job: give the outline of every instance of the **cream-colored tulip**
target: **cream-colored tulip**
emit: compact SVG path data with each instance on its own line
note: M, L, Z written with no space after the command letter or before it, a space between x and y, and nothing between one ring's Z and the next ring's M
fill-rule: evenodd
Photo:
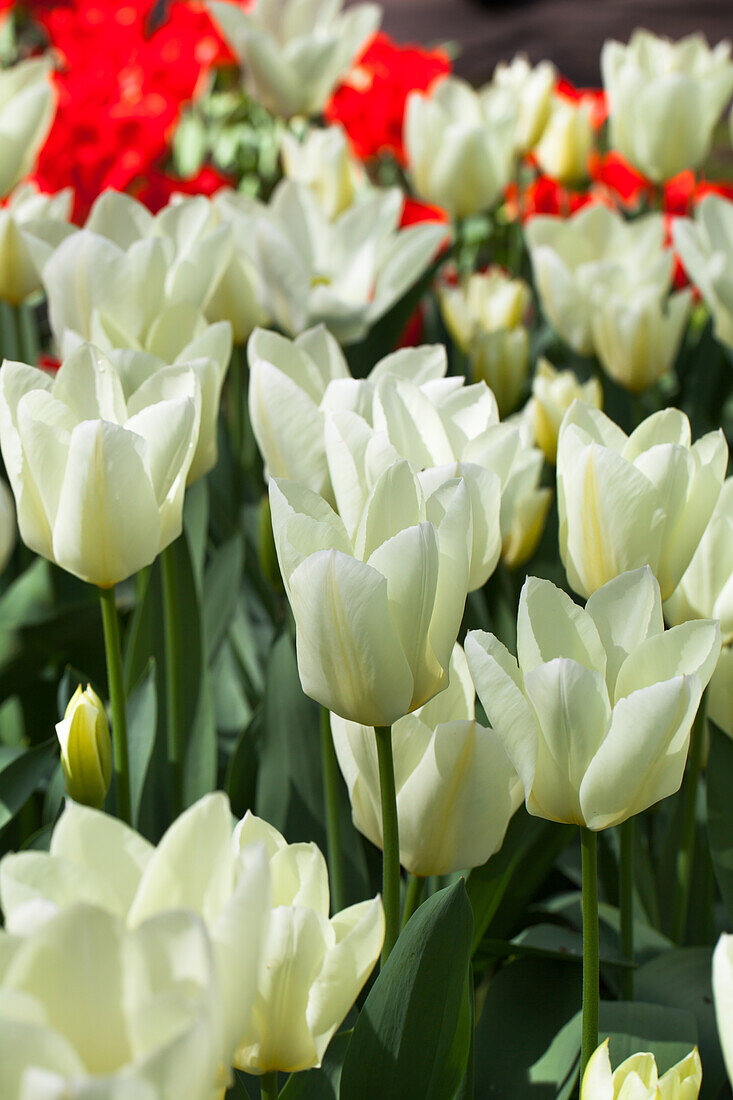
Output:
M224 37L242 64L246 88L254 99L273 113L287 118L301 114L314 117L322 112L335 86L370 37L378 28L381 18L381 7L372 3L359 3L342 12L343 0L257 0L246 8L219 0L211 0L209 8Z
M0 573L5 569L15 546L17 529L15 509L12 494L6 482L0 477Z
M523 414L531 430L533 439L542 450L548 463L554 465L556 461L558 434L563 417L576 398L598 409L602 407L602 389L599 379L593 378L582 384L573 370L556 370L546 358L540 358L532 384L532 396Z
M43 267L61 241L76 230L69 222L73 196L70 187L53 195L40 194L33 184L24 184L15 189L4 206L0 207L0 299L17 306L42 288L41 274Z
M65 360L55 378L34 367L6 361L0 370L0 445L15 499L21 538L31 549L84 580L104 588L115 585L147 565L181 533L184 489L197 444L201 411L200 385L191 366L173 366L148 377L126 401L117 371L98 349L85 343Z
M392 734L401 865L417 876L441 875L481 865L502 845L508 822L521 801L521 785L496 734L475 721L475 691L462 648L456 644L451 658L448 687L423 707L393 724ZM339 764L348 787L354 826L374 844L382 847L382 821L375 730L331 715L331 728Z
M44 58L33 58L0 70L0 147L2 151L0 166L0 198L6 196L21 179L31 171L38 153L50 129L56 104L56 95L50 79L50 62Z
M528 578L521 593L517 623L517 661L494 635L472 630L466 638L466 656L479 698L524 786L526 806L532 815L598 830L618 824L678 790L683 777L692 723L721 649L718 623L701 619L664 631L659 585L648 567L619 575L594 593L583 610L549 581Z
M708 195L695 207L694 220L686 218L674 218L672 229L674 245L689 276L700 290L713 318L716 335L721 342L733 349L733 288L729 274L733 263L733 202L720 196Z
M191 910L203 919L211 942L220 1009L224 1068L228 1069L250 1021L260 975L260 965L270 912L270 875L264 849L255 845L243 851L235 835L235 823L226 796L219 792L200 799L171 825L156 848L123 822L69 800L53 831L49 852L23 852L5 856L0 863L0 898L8 932L20 938L79 900L109 912L133 929L146 928L146 922L182 909Z
M102 701L89 684L84 690L78 685L67 706L63 720L55 726L61 749L61 761L67 794L75 801L90 806L101 807L110 785L112 772L112 749L108 722Z
M515 96L518 104L518 114L515 137L518 152L525 153L535 146L541 135L549 117L553 90L557 79L555 67L548 61L543 61L533 67L524 55L516 55L510 63L500 62L495 68L492 80L494 85L510 92Z
M672 407L646 418L629 437L599 410L576 400L566 414L560 428L557 456L557 480L560 553L571 588L585 598L620 573L649 563L660 584L663 600L670 596L686 570L712 514L723 483L728 460L728 449L722 431L710 432L692 445L690 425L685 414Z
M687 288L665 299L656 287L629 287L624 276L616 271L610 279L604 279L602 275L591 293L591 329L596 355L609 376L633 393L643 392L671 370L678 354L691 308L692 292Z
M350 153L345 131L337 125L321 129L309 128L301 139L287 129L281 137L281 154L285 176L309 187L330 219L335 218L350 206L366 182L363 170Z
M265 845L272 885L272 907L263 948L259 984L250 1023L239 1043L234 1064L249 1073L260 1074L273 1071L298 1072L320 1065L331 1038L351 1008L380 955L384 936L384 915L380 897L355 904L329 918L329 882L326 862L316 844L287 844L281 834L268 823L248 813L235 829L234 842L242 851Z
M611 143L627 160L652 180L662 183L686 169L699 167L709 151L715 126L733 91L733 66L730 43L726 40L711 50L702 34L691 35L676 42L656 36L645 30L635 30L626 46L613 40L605 42L601 55L601 72L608 99Z
M298 667L304 691L337 715L364 724L385 727L424 704L446 685L450 656L461 622L469 580L469 548L473 540L468 490L462 479L446 480L429 496L406 461L400 461L380 432L376 437L356 414L341 414L353 420L338 444L343 463L337 480L330 466L339 516L324 499L301 485L275 479L270 482L271 515L279 564L296 623Z
M597 1049L589 1060L581 1085L580 1100L697 1100L702 1082L702 1067L697 1048L673 1066L663 1076L659 1076L654 1055L650 1053L640 1053L629 1056L612 1072L609 1051L608 1038Z
M0 953L4 959L0 984L0 1094L8 1100L86 1100L214 1100L227 1082L216 976L206 929L197 915L181 910L158 915L131 933L114 914L83 902L72 903L27 935L10 936L0 932ZM75 893L72 882L67 883L69 895Z
M503 329L493 332L476 331L470 345L468 354L472 378L485 382L495 395L500 414L505 417L516 410L521 403L526 389L530 363L529 332L523 325L513 329Z
M428 93L414 91L408 96L405 116L404 137L411 183L420 198L443 207L453 218L460 218L493 208L512 176L515 165L515 134L518 110L515 96L506 89L488 86L478 93L467 82L449 76Z
M581 100L575 102L555 94L552 98L549 117L534 151L537 161L542 172L561 182L572 185L579 184L588 179L588 159L593 147L594 133L588 105Z
M725 933L721 935L713 954L712 971L712 985L718 1034L729 1079L733 1083L733 936Z
M591 327L593 289L602 274L618 271L618 282L625 280L630 289L641 286L656 286L661 294L668 290L672 269L672 254L664 247L665 229L661 215L653 214L642 216L631 222L601 204L591 204L566 219L553 216L539 216L532 219L525 228L526 241L530 252L536 287L544 313L554 328L572 348L582 354L589 355L593 350Z

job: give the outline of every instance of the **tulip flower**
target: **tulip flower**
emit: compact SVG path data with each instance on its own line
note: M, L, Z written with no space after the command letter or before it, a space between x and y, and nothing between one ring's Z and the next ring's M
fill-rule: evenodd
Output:
M377 440L372 446L373 462L381 471L369 487L364 471L345 445L343 478L334 488L341 515L337 515L323 498L299 484L276 479L269 482L273 530L281 572L296 622L298 667L304 692L341 717L367 725L385 727L424 704L446 685L450 656L459 628L468 588L471 517L467 487L460 478L445 482L428 497L410 466ZM358 444L356 433L347 443Z
M576 399L596 408L600 409L602 405L602 388L598 378L592 378L582 384L572 370L556 370L546 358L540 358L532 384L532 396L523 415L530 426L534 440L542 450L548 463L555 465L559 429L565 413Z
M0 299L17 306L32 294L41 290L41 273L44 265L59 243L76 230L69 223L72 200L71 188L52 195L40 194L32 184L24 184L15 189L4 206L0 207Z
M0 70L0 143L3 153L0 169L0 197L6 196L21 179L31 171L37 154L49 131L55 108L55 94L49 77L50 65L45 58L33 58Z
M56 731L61 747L61 762L67 793L74 801L90 806L101 807L110 785L112 773L112 748L108 723L102 701L89 684L84 691L79 684L67 706L63 720L56 725Z
M517 105L513 94L505 89L488 86L479 93L463 80L449 76L427 94L412 91L407 101L404 136L410 178L417 197L444 208L454 219L491 209L512 177L515 163L515 132L517 124Z
M345 133L339 126L332 126L325 129L310 128L301 140L288 130L284 132L281 139L281 152L285 177L309 187L316 197L328 218L333 219L346 210L352 204L360 187L364 186L365 180L363 171L350 154Z
M0 478L0 573L2 573L10 558L16 542L16 517L12 494L6 482Z
M627 1098L637 1100L697 1100L702 1082L702 1068L697 1048L673 1066L663 1076L659 1076L654 1055L650 1053L632 1054L612 1072L609 1051L609 1044L607 1038L596 1050L590 1059L581 1083L580 1100L623 1100Z
M572 590L586 597L619 573L649 563L660 584L663 600L670 596L688 566L715 507L725 475L729 453L722 431L710 432L692 445L689 421L684 413L672 408L657 412L643 421L629 437L599 410L577 401L568 410L560 428L557 456L557 478L560 554Z
M515 137L517 150L521 153L527 152L534 147L541 136L550 114L552 93L557 77L555 68L549 61L544 61L532 67L524 55L516 55L510 63L501 62L496 66L492 79L492 84L513 94L516 98L518 106L518 114Z
M369 330L424 274L446 237L446 225L426 222L398 229L404 199L400 189L377 190L330 222L310 189L289 179L278 184L264 216L257 221L255 236L257 265L263 284L263 307L286 334L295 335L322 321L342 344L361 340Z
M343 0L320 0L304 5L297 0L286 0L273 4L271 0L257 0L246 8L217 0L211 0L208 6L225 39L242 63L247 91L254 99L274 114L288 118L300 114L314 116L322 112L334 87L379 25L382 11L377 4L361 3L342 13Z
M733 91L733 66L730 43L726 41L711 49L702 35L691 35L674 43L644 30L635 30L627 46L613 40L605 42L601 55L601 71L609 105L611 145L635 167L656 182L666 181L686 169L698 168L709 151L715 126Z
M619 281L625 277L629 287L654 286L663 294L669 286L672 267L672 254L664 248L665 228L660 214L645 215L629 223L619 214L600 204L591 204L566 219L554 216L536 216L524 228L537 290L544 313L562 338L577 352L588 356L593 350L591 323L593 309L592 292L600 273L619 268Z
M226 1086L228 1067L221 1062L223 1049L216 979L204 923L192 913L181 910L160 914L131 933L113 913L82 902L69 906L26 936L0 935L3 970L0 981L1 1023L0 1093L3 1097L39 1100L94 1096L95 1100L120 1100L134 1097L143 1100L210 1100Z
M718 1035L724 1058L729 1080L733 1082L733 936L724 933L720 937L713 954L712 971L712 984Z
M713 618L720 622L723 647L707 693L707 709L709 717L722 729L733 737L733 478L728 478L725 482L711 519L703 534L690 564L677 587L664 604L665 616L670 623L678 624L692 619Z
M588 105L581 100L575 101L556 95L551 100L550 114L534 152L541 171L553 178L567 184L579 184L588 179L588 159L593 147L594 132Z
M447 874L483 864L500 847L510 819L521 800L521 785L495 732L476 723L474 709L475 691L462 648L456 644L451 658L448 687L418 710L394 723L392 730L401 864L415 876ZM331 728L339 764L348 787L354 823L357 829L378 847L382 848L382 821L375 730L331 715Z
M686 270L700 291L713 317L716 337L729 347L733 347L733 290L730 285L729 271L733 260L733 202L718 195L706 195L695 208L694 220L682 217L674 219L672 229L674 245Z
M106 357L91 345L82 345L65 360L54 379L38 368L6 361L0 370L0 445L16 503L21 537L31 549L87 582L107 589L151 563L160 551L181 533L184 488L197 443L201 405L200 386L191 367L173 367L151 376L126 401L118 374Z
M481 702L523 784L527 809L533 816L580 825L594 832L620 823L679 790L685 768L691 728L704 689L713 673L720 648L719 624L704 619L664 631L659 584L648 567L621 574L596 591L583 610L551 582L529 577L522 588L517 623L517 660L492 634L471 630L466 639L466 657Z

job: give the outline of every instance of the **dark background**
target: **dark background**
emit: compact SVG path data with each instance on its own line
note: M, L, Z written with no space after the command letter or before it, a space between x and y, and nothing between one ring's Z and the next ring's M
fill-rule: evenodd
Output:
M611 37L626 41L634 28L641 26L673 38L699 30L704 32L712 45L733 34L733 0L380 0L386 12L381 28L400 43L416 42L425 45L456 43L462 49L455 63L457 72L474 83L487 81L497 61L511 58L515 52L525 52L534 63L546 57L553 60L561 72L578 85L600 84L599 55L604 39Z

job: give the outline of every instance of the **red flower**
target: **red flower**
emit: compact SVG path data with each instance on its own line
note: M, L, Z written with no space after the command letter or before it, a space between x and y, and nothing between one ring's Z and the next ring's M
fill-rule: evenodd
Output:
M517 185L513 184L507 189L505 196L510 215L525 222L538 215L569 216L590 203L604 201L603 197L591 191L571 191L549 176L541 175L525 188L520 197Z
M560 78L557 82L554 90L557 95L576 103L583 102L587 105L589 112L589 118L594 129L599 130L603 125L608 115L608 107L605 90L597 88L578 88L565 78Z
M438 80L450 72L451 64L447 54L440 50L427 51L417 46L399 46L382 33L378 33L334 94L325 111L326 118L331 122L339 122L345 129L356 157L364 160L389 152L401 163L406 163L402 135L406 98L412 90L426 91Z
M631 165L618 152L612 151L602 156L597 153L590 154L589 167L590 175L594 183L610 192L611 197L625 207L633 208L639 205L644 199L651 200L654 194L654 185Z

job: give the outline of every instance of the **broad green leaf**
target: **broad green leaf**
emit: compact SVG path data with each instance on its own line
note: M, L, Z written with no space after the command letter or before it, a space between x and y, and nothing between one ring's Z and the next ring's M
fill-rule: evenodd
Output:
M710 721L710 746L707 773L707 830L711 856L716 877L727 912L729 921L733 921L733 815L731 803L731 792L733 788L733 740Z
M694 1012L661 1005L637 1002L602 1001L599 1007L599 1042L609 1038L612 1067L616 1066L632 1054L643 1051L649 1051L655 1055L659 1071L663 1073L678 1061L685 1057L698 1042L698 1027Z
M127 718L132 820L134 825L138 823L140 808L154 746L157 721L156 667L155 660L151 658L146 672L127 699ZM155 791L149 788L148 797L155 797Z
M0 830L4 828L15 816L34 792L49 775L58 756L58 740L54 737L31 749L0 748Z
M321 1067L304 1072L292 1074L280 1095L280 1100L338 1100L342 1068L351 1037L351 1032L343 1032L334 1036L330 1043Z
M237 604L237 595L241 577L243 561L242 541L239 535L235 535L215 551L205 574L203 586L203 620L207 662L210 663L227 630Z

